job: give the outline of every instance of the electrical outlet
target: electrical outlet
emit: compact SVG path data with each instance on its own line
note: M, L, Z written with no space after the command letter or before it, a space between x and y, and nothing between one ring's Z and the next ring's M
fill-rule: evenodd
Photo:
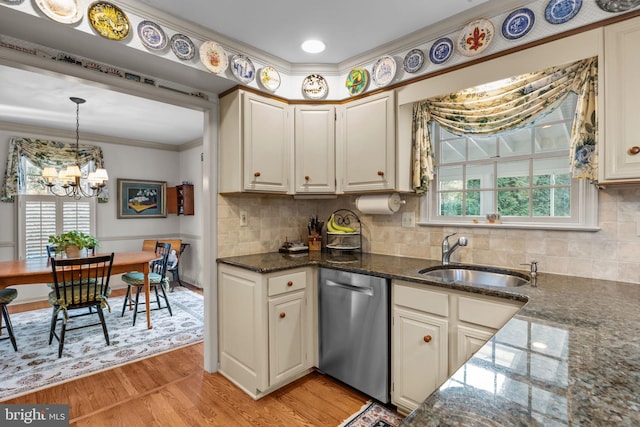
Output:
M246 210L240 210L240 226L245 227L243 226L248 226L248 214Z
M411 228L415 227L415 212L404 212L402 215L402 227L405 228Z

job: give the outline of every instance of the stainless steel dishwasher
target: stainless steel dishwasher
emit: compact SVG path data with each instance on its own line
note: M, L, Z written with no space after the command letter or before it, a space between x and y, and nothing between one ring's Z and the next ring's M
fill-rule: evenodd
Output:
M320 268L319 281L319 370L361 391L383 403L390 402L390 364L389 281L382 278L324 268Z

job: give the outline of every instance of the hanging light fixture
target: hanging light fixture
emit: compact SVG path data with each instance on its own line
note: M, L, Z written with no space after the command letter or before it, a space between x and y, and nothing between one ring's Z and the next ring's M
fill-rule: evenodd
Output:
M98 168L94 171L89 173L86 178L86 182L82 182L82 177L79 159L79 105L86 102L83 98L71 97L70 100L76 104L76 142L75 146L76 154L76 162L57 172L55 168L50 166L43 169L42 174L49 192L54 195L63 197L66 196L78 199L85 197L94 197L98 196L106 185L108 178L107 170L103 168ZM53 189L58 183L65 193L58 193Z

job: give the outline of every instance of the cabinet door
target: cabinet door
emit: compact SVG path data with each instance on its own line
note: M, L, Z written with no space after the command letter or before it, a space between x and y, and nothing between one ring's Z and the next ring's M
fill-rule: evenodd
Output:
M335 106L297 106L295 112L295 192L300 193L335 193Z
M250 394L254 396L267 387L266 354L261 354L267 346L266 338L264 344L260 340L265 333L257 329L261 318L261 304L259 293L260 277L241 270L220 265L218 273L218 311L220 371Z
M604 126L604 160L601 165L600 181L615 181L640 180L640 138L635 121L640 114L640 85L634 83L640 66L640 18L636 18L605 27L605 35L604 88L605 100L606 126Z
M490 332L466 326L458 325L457 328L457 349L455 358L450 367L449 374L451 375L461 366L473 356L493 335L496 331Z
M390 91L349 103L343 106L339 115L341 132L338 162L340 173L341 190L345 192L354 191L381 190L393 190L395 185L395 99L394 92Z
M414 410L430 394L447 379L448 329L448 321L416 311L405 310L396 306L393 311L392 362L392 380L393 384L392 401L398 406L408 410Z
M289 107L284 103L249 93L243 93L243 118L244 142L243 165L244 189L285 193L289 191L290 169L291 134L292 130L289 114Z
M306 326L305 291L299 291L286 294L269 300L269 369L270 375L269 382L271 386L284 381L302 371L308 367L308 358L307 343L312 339L308 336Z

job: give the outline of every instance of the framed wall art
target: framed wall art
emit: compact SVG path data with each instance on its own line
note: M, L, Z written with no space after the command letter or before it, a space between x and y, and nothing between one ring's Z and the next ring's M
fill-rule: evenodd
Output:
M118 207L117 218L158 218L167 216L166 195L166 181L151 181L128 179L117 179Z

